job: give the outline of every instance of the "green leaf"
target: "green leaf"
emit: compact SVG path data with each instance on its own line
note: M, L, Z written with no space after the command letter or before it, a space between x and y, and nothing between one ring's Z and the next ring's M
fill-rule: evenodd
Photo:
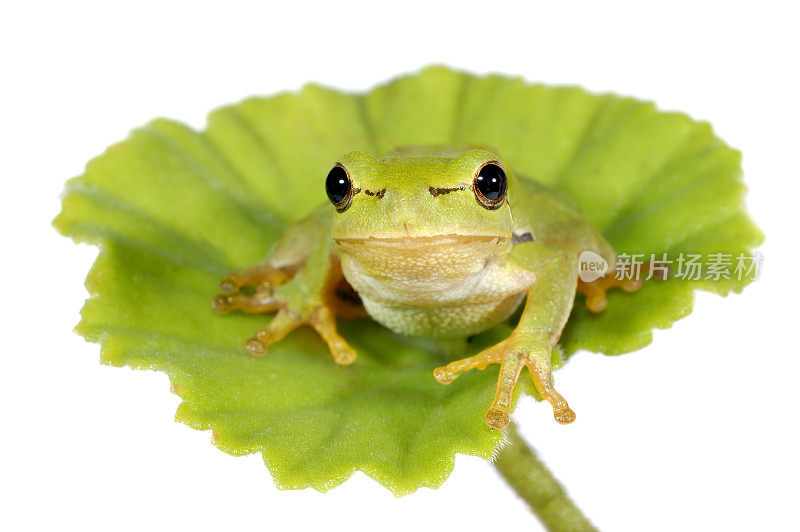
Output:
M357 148L379 152L398 144L461 142L489 144L519 173L568 192L621 253L747 253L763 239L744 211L738 153L715 138L709 126L679 114L658 112L652 104L612 95L592 95L579 88L553 88L500 76L478 77L436 66L386 84L364 95L351 95L312 85L295 94L253 99L211 113L206 131L198 132L173 121L155 120L89 163L83 175L69 182L55 226L66 236L100 245L102 251L86 282L90 293L77 331L101 345L102 363L166 371L182 400L176 417L197 429L212 429L216 445L232 454L260 452L279 487L329 489L361 469L397 494L440 485L451 471L455 452L490 457L503 436L484 425L482 417L493 396L497 367L468 374L445 388L433 379L432 370L448 360L449 350L437 343L400 337L365 319L340 323L343 334L360 353L356 363L346 368L333 364L322 341L308 328L298 330L257 360L241 351L242 341L267 322L269 316L215 316L209 303L219 281L227 271L258 263L288 223L299 218L325 200L321 181L337 155ZM594 316L577 303L554 359L584 349L612 354L630 352L651 342L652 328L664 328L690 312L695 287L724 293L741 290L746 281L684 281L652 281L636 294L611 293L607 310ZM472 340L465 349L474 352L509 333L510 325L502 325Z

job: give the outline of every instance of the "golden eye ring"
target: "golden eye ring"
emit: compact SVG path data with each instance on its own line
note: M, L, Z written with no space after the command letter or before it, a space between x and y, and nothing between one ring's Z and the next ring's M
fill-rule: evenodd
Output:
M344 212L351 204L354 193L353 183L348 170L342 164L337 162L329 172L325 183L326 193L329 199L339 213Z
M498 161L489 161L482 164L477 170L473 183L473 189L476 199L480 205L490 210L498 209L502 204L506 197L507 189L507 177L505 171L502 166Z

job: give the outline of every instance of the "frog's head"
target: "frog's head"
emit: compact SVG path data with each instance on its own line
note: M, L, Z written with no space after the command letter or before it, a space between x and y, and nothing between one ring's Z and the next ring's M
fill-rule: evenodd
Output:
M381 160L365 152L352 152L342 156L329 172L326 182L326 191L337 212L334 216L331 235L339 249L362 263L373 255L399 254L412 260L448 249L447 256L462 264L451 267L472 270L463 263L479 264L494 256L507 253L511 246L512 220L507 196L508 184L507 171L498 155L486 149L453 150L446 148L398 148Z

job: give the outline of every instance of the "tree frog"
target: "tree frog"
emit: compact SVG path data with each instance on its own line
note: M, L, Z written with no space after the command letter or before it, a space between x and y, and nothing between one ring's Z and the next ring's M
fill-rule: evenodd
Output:
M605 307L605 291L615 285L629 291L638 288L636 281L618 281L608 275L590 283L579 282L579 254L589 250L612 264L616 264L616 253L566 196L536 182L516 176L499 155L487 148L470 146L409 146L394 149L382 158L360 151L345 154L333 164L324 183L329 202L287 228L262 265L229 274L221 283L222 293L213 298L213 307L222 314L236 309L248 313L277 312L268 325L245 342L246 349L255 356L264 355L268 346L303 324L312 326L327 344L336 364L352 364L357 353L337 331L335 316L352 317L365 314L398 334L446 338L471 336L507 319L525 299L521 318L509 337L476 355L436 368L432 373L439 382L447 385L467 370L500 364L496 393L484 421L498 430L508 426L514 388L523 368L527 367L541 396L551 403L556 421L570 424L576 416L554 386L551 371L551 350L560 337L578 291L584 293L589 310L600 311Z

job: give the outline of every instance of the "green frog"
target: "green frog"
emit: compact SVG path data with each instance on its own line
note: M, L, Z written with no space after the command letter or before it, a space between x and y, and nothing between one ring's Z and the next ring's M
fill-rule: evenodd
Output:
M520 320L509 337L477 354L434 369L433 376L444 385L471 369L500 364L496 393L484 419L491 428L507 428L515 387L522 370L527 367L539 394L551 404L556 421L570 424L576 416L554 386L551 368L551 350L558 341L579 291L585 294L588 309L600 312L605 306L605 291L615 286L631 291L638 288L638 280L618 280L609 274L584 283L579 276L579 256L588 252L610 264L616 264L616 253L570 199L556 190L515 175L498 154L481 146L409 146L394 149L382 158L360 151L344 154L332 166L324 183L329 202L287 228L262 265L229 274L221 283L222 293L213 298L213 307L222 314L235 310L251 313L277 312L269 324L245 342L246 349L255 356L263 356L269 346L303 324L312 326L327 344L336 364L353 364L358 354L337 331L335 318L366 315L399 334L442 338L469 337L504 321L525 301Z

